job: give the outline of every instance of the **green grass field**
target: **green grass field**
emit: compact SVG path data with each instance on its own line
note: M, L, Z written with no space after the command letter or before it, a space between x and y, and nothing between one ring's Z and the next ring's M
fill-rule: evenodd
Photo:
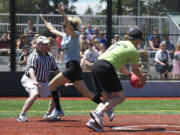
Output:
M134 100L126 100L120 105L115 108L115 113L118 114L180 114L180 100L170 100L172 99L164 100L152 100L140 100L136 99ZM63 109L65 113L65 115L88 115L90 111L96 108L96 104L91 101L87 100L62 100L61 103ZM25 101L26 100L14 100L16 99L2 100L1 98L0 103L0 118L10 118L17 117L17 116L20 112ZM49 100L36 100L35 103L29 111L28 110L27 116L36 117L43 116L44 114L47 110L49 104Z

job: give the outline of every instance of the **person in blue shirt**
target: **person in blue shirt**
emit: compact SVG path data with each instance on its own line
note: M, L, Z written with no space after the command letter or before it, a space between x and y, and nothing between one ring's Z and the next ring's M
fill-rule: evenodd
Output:
M101 32L100 31L98 40L101 45L102 42L105 46L107 50L107 40L104 36L104 34L105 33Z
M174 51L175 51L175 47L173 41L169 39L169 35L167 34L164 35L164 39L166 46L166 48L165 48L168 52L171 59L173 59Z
M64 55L64 62L66 65L66 70L62 72L61 72L57 75L50 81L49 85L50 91L51 89L52 96L56 104L56 106L55 111L51 114L50 114L48 118L51 119L61 116L61 109L59 101L59 97L57 89L57 87L64 85L67 85L67 83L73 83L74 87L84 96L87 97L96 103L99 104L101 101L100 97L89 90L82 79L82 70L80 66L80 44L79 40L80 34L79 30L78 30L81 23L81 21L79 17L75 16L71 16L67 18L63 10L62 4L58 4L58 8L57 10L62 16L65 22L63 26L65 32L61 32L57 30L49 23L44 19L42 15L40 15L41 19L49 30L50 30L50 32L59 36L63 37L61 44L61 48L63 49Z
M158 31L157 28L154 28L153 31L153 35L150 35L149 42L149 49L152 51L160 50L159 49L160 46L159 46L161 42L161 38L159 34L158 35Z

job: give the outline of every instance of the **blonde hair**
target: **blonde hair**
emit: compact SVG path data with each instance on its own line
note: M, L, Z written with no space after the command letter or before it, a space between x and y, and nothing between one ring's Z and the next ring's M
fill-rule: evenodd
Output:
M75 25L77 29L79 28L81 23L82 23L80 18L76 16L70 16L69 15L68 20Z
M165 46L166 46L166 42L164 41L163 40L160 44L160 47Z
M177 44L176 47L176 51L180 51L180 44Z
M128 35L124 35L123 38L123 40L128 40L129 36Z

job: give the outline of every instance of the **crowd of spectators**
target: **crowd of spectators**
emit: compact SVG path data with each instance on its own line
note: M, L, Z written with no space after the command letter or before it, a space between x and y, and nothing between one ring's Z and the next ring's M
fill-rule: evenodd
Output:
M149 36L148 41L148 49L146 48L147 51L151 51L155 52L154 55L154 64L158 75L158 79L169 79L171 73L174 79L180 79L180 43L173 43L169 38L168 34L159 35L158 29L154 27L152 35ZM106 35L104 31L100 31L98 27L94 26L92 28L91 24L86 24L88 25L81 26L80 31L81 32L80 39L80 43L81 49L80 47L81 64L83 71L87 72L90 71L93 64L97 59L99 55L101 55L108 47L107 42ZM26 64L27 58L28 56L36 46L36 39L41 34L37 34L36 28L33 26L33 22L28 19L27 26L24 31L16 40L16 46L18 58L18 70L24 71ZM49 51L54 57L57 63L64 64L63 50L61 48L61 44L62 38L50 35L46 35L50 41L49 46ZM5 55L10 55L10 40L9 31L2 34L0 42L0 56ZM112 40L112 45L120 40L127 40L128 36L125 34L121 39L119 34L114 34ZM142 47L138 49L143 49ZM140 61L141 63L141 58Z

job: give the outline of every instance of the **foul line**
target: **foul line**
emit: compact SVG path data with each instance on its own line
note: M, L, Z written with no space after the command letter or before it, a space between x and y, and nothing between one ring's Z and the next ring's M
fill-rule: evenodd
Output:
M149 113L148 112L152 113L155 112L153 113L166 112L180 112L180 110L115 110L116 113L121 113L130 112L128 113L132 112L135 113L136 112L140 113L140 112L144 113L145 112ZM89 112L92 110L68 110L64 109L65 112L83 112L81 113L85 112ZM19 112L22 110L0 110L0 112L3 112L1 113L6 112ZM28 112L36 113L37 112L47 112L45 111L39 110L41 111L33 110L29 110Z

